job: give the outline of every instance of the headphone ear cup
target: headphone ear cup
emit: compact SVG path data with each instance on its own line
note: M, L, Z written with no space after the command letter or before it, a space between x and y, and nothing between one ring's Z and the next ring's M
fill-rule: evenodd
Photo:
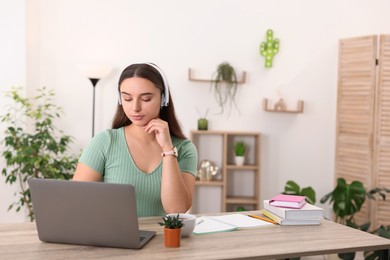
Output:
M161 107L162 109L165 105L165 96L166 95L162 94L161 99Z
M118 104L121 105L122 105L121 98L120 91L118 91Z

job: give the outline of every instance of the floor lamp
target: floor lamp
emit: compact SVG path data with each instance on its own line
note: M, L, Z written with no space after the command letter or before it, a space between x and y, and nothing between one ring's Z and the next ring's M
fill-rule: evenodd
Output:
M92 137L94 136L95 124L95 92L96 86L100 79L101 79L107 76L111 71L111 67L106 66L92 65L79 65L79 68L83 75L88 78L91 82L93 87L93 92L92 113Z

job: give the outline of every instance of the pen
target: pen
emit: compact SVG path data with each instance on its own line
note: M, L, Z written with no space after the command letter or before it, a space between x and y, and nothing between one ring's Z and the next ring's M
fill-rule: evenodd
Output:
M278 224L278 223L268 218L263 217L255 215L247 215L250 217L262 220L270 223L277 224Z
M202 219L195 224L197 225L201 224L204 220Z

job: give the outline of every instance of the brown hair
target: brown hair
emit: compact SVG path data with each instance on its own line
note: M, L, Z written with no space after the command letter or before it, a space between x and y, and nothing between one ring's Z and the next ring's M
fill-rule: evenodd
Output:
M160 89L162 95L165 89L164 82L162 76L153 66L147 64L141 63L143 64L133 64L125 68L122 73L119 79L118 86L119 100L120 98L120 86L123 81L128 78L137 77L146 79L152 82L156 87ZM186 139L185 135L183 133L180 125L176 117L172 96L171 96L169 92L169 102L168 106L161 107L160 118L168 123L169 127L170 134L179 138ZM117 108L112 124L112 128L115 129L126 126L130 125L132 122L126 115L121 104L118 104Z

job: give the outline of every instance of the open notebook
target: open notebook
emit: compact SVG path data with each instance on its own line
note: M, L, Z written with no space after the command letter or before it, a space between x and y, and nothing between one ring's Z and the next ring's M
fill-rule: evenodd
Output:
M274 224L259 219L253 218L243 214L239 213L234 213L236 214L232 214L217 216L204 216L197 218L196 224L195 228L193 232L195 234L202 234L219 232L232 231L237 229L246 228L252 228L264 226L273 225Z

